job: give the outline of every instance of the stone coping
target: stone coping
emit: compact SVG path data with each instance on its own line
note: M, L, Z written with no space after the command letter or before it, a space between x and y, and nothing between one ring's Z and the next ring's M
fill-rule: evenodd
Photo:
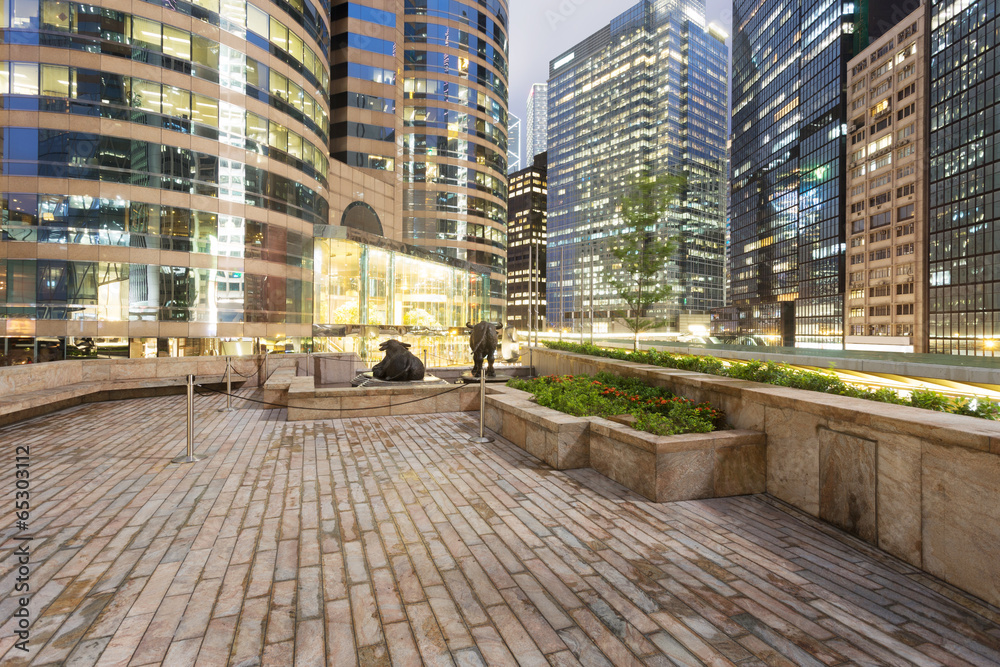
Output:
M629 426L598 417L590 417L590 427L594 432L607 437L612 437L621 442L653 454L675 453L695 449L712 449L759 444L763 443L763 436L760 432L748 430L720 430L707 433L697 433L663 436L638 430Z
M547 349L535 349L536 360L541 361L548 357L561 365L581 365L580 375L607 371L641 379L660 386L668 385L672 391L692 398L691 393L708 391L738 399L750 399L762 405L805 412L834 420L852 422L860 428L930 439L941 445L972 449L1000 455L1000 422L942 412L779 386L682 370ZM761 428L763 424L750 424L751 429ZM584 371L583 365L592 366Z

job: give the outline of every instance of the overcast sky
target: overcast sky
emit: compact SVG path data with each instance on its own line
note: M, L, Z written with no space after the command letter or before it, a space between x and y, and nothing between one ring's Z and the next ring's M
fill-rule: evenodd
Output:
M511 39L510 50L510 111L522 119L521 152L525 150L525 118L527 97L531 84L546 82L548 77L548 65L550 61L608 23L616 16L635 4L632 0L621 1L613 0L510 0ZM719 23L728 33L732 34L732 0L706 0L706 21Z

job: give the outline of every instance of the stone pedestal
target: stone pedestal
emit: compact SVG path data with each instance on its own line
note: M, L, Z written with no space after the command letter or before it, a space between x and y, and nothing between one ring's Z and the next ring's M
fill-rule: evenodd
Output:
M415 381L388 381L374 378L372 372L368 371L357 375L351 382L352 387L395 387L410 386L417 387L439 385L445 385L449 383L433 375L425 375L423 380Z

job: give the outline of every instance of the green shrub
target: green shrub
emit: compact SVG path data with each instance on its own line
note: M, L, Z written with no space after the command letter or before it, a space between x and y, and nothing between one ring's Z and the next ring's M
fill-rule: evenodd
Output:
M949 398L941 394L926 390L917 389L912 392L911 397L911 405L919 408L945 412L950 411L951 403Z
M508 382L508 386L532 393L537 404L576 416L595 416L608 417L629 414L637 418L636 428L660 434L695 433L710 432L724 425L724 414L706 404L696 404L692 401L675 395L664 389L651 386L635 378L627 378L600 372L597 376L545 376L529 380L514 379Z
M593 345L554 341L545 343L551 349L709 374L793 388L827 393L899 405L904 405L1000 421L1000 405L985 398L967 399L952 399L940 393L926 390L915 390L908 398L889 388L872 390L850 384L829 373L794 369L783 363L753 360L746 362L731 361L727 364L716 357L672 354L668 352L652 350L634 352L618 349L604 349Z

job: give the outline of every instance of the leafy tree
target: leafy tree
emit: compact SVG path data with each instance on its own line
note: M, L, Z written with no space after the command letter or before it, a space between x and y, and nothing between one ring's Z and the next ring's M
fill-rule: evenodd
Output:
M657 232L657 227L683 190L686 182L682 176L668 176L654 177L647 171L640 175L620 202L620 213L626 229L617 239L617 243L612 252L621 268L607 279L617 295L628 309L615 313L634 335L634 350L638 350L638 338L640 332L663 325L664 321L645 316L650 307L663 301L672 291L671 286L658 280L658 276L675 251L675 244L668 238L661 238Z

